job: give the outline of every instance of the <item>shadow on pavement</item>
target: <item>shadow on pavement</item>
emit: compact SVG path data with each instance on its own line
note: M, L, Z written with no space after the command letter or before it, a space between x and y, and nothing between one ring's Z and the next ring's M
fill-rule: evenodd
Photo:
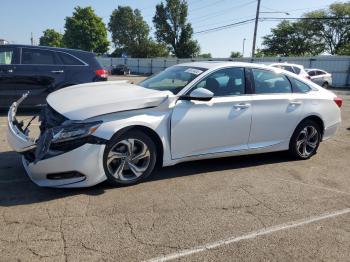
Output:
M106 182L100 184L90 188L70 189L43 188L36 185L28 178L22 166L21 162L20 155L12 151L10 152L4 152L0 153L0 206L13 206L44 202L76 195L83 194L93 196L102 194L108 190L119 190L111 186ZM228 170L232 170L275 163L291 161L287 154L279 152L280 153L273 153L233 157L205 160L183 163L170 167L162 168L158 170L150 177L144 183L160 180L169 179L179 177L195 175L200 175L204 173Z

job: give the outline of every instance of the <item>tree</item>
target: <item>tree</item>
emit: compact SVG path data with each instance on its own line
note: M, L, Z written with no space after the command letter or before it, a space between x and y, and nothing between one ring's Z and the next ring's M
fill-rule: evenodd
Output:
M198 55L198 58L203 58L208 59L212 58L212 57L211 53L205 53Z
M43 31L43 36L40 37L39 42L40 45L43 46L62 47L62 34L61 34L53 29L45 29L47 30Z
M156 33L156 38L158 42L163 43L168 46L171 51L176 57L181 58L186 58L198 56L200 49L198 42L192 39L193 34L193 30L191 24L187 22L188 8L187 2L184 0L165 0L165 4L162 2L156 6L156 12L153 18L153 22L155 27Z
M150 29L148 25L144 20L139 10L137 9L133 10L130 6L118 6L118 8L113 11L108 26L112 36L112 41L119 52L126 53L130 56L143 58L148 57L167 56L169 53L164 44L159 44L149 37Z
M328 18L326 19L322 19L308 20L306 24L313 32L319 39L320 41L324 42L326 51L331 54L343 54L344 50L346 50L347 46L350 41L350 1L346 2L337 2L330 5L328 9L323 10L319 10L311 12L305 14L305 17L310 18Z
M264 55L269 56L281 55L282 56L298 56L313 55L317 55L323 52L325 47L323 42L321 41L304 21L290 22L285 20L280 23L276 27L271 30L272 34L263 37L263 47L261 51Z
M107 52L109 45L107 37L107 30L105 25L100 17L96 16L92 7L87 7L83 8L77 5L74 10L72 17L66 17L65 28L65 32L63 38L63 42L66 47L71 48L80 49L95 52L99 54L102 54Z
M238 52L232 51L230 55L230 58L242 58L243 56L240 52L236 51Z

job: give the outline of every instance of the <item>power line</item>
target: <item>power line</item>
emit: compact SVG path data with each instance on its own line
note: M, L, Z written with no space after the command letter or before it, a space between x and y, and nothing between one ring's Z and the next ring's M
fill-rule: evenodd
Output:
M283 17L285 18L279 17L262 17L258 19L262 21L266 20L273 21L290 20L350 20L350 17Z
M227 29L232 27L249 23L254 21L256 19L254 18L250 19L249 19L241 21L234 23L229 24L217 27L211 28L204 30L199 31L194 33L195 34L199 34L211 32L216 31Z

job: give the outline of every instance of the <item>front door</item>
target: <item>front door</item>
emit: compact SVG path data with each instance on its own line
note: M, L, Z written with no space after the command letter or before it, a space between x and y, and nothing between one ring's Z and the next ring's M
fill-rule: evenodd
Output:
M191 101L179 100L173 110L171 121L171 144L172 158L176 159L207 154L228 152L247 149L251 122L251 95L246 94L244 68L225 68L212 73L201 81L189 91L189 93L197 88L205 88L214 93L214 97L209 101Z

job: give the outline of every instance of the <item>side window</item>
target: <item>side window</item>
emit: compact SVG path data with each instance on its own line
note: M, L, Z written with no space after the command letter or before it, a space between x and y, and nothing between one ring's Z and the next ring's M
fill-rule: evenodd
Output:
M296 90L296 92L302 93L306 93L310 91L311 89L308 85L296 79L292 78L290 78L292 82L294 87Z
M64 65L84 65L83 63L74 57L68 54L63 53L59 52L56 54L58 54L61 60Z
M271 71L260 69L252 69L254 79L255 87L255 93L258 94L280 93L290 93L292 92L292 88L290 83L286 76Z
M325 73L321 71L316 71L316 75L319 76L320 75L324 75Z
M4 65L8 65L13 63L14 59L14 50L11 48L0 48L0 64Z
M22 48L22 64L26 64L31 65L29 64L40 65L55 65L56 63L55 52L37 49Z
M213 73L206 77L194 87L194 89L201 88L205 88L213 92L214 96L228 96L245 94L245 79L244 68L226 68L217 71Z
M296 74L300 74L301 70L299 67L294 66L293 68L295 73Z
M292 67L290 66L282 66L283 69L290 72L295 73Z
M308 71L309 76L315 76L315 74L316 72L312 70L313 71Z

